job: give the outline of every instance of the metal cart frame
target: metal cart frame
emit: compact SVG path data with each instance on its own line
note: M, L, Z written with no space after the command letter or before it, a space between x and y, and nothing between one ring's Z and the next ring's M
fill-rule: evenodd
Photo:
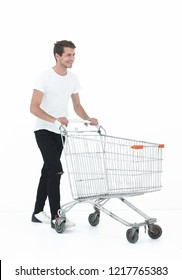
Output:
M79 203L88 203L93 206L94 212L89 215L88 220L91 226L96 226L99 224L101 211L129 228L126 233L127 240L131 243L137 243L139 236L139 228L143 226L148 228L148 234L152 239L156 239L160 237L162 233L161 227L156 224L157 219L150 217L132 204L124 197L136 196L150 192L161 191L162 157L162 152L163 144L159 144L136 140L111 136L106 135L106 131L102 126L98 126L97 129L89 131L75 129L74 131L69 131L59 123L62 139L65 138L64 147L64 151L73 201L64 204L58 212L59 217L56 223L55 228L58 233L63 233L65 229L65 222L66 212ZM112 198L117 198L126 205L144 218L144 221L139 223L129 223L103 206ZM85 123L88 121L82 121Z

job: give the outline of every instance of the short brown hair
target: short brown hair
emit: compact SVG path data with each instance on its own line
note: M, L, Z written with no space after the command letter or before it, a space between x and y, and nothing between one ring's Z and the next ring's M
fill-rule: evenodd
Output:
M61 40L63 41L57 41L54 45L54 50L53 48L54 55L54 57L56 53L60 55L61 57L64 52L64 47L68 47L74 49L76 48L75 44L73 42L65 40Z

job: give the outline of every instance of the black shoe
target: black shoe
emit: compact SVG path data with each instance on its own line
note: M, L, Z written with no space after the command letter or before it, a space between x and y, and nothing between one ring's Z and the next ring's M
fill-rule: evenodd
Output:
M35 217L35 214L32 214L32 216L31 221L37 223L43 223Z
M40 212L36 214L34 213L33 212L31 221L37 223L43 223L50 224L51 221L49 216L43 211Z

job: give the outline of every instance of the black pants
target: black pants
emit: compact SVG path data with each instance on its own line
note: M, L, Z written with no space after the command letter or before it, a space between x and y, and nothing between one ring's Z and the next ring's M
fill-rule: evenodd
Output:
M57 214L58 209L60 209L60 179L63 172L62 165L60 159L62 153L63 147L62 138L61 140L61 135L51 132L47 130L38 130L40 131L35 131L35 135L37 143L42 155L44 163L41 171L41 175L38 187L34 211L35 215L43 210L46 200L48 196L50 206L51 218L54 219Z

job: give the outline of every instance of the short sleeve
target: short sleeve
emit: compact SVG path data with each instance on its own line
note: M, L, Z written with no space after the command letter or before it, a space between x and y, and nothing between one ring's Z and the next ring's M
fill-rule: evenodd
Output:
M79 93L81 89L81 86L79 80L75 74L75 82L74 87L73 94Z
M45 78L43 74L38 77L37 78L34 83L33 88L33 89L38 90L44 93L45 91Z

